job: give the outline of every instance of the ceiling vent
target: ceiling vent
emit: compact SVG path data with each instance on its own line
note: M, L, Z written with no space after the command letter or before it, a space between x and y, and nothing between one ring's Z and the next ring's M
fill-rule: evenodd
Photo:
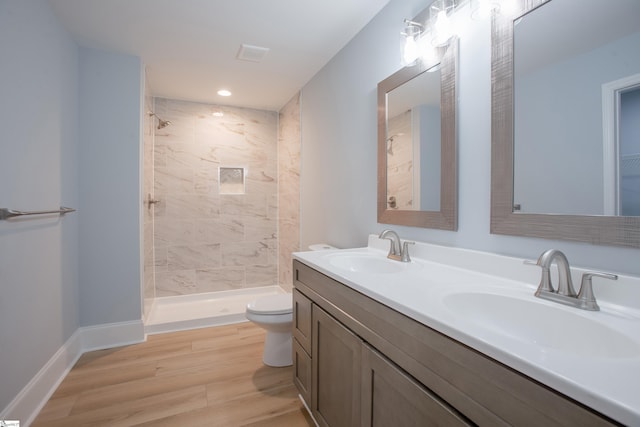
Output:
M240 60L252 62L261 62L266 55L270 49L262 47L254 46L246 44L242 44L239 50L237 55L237 59Z

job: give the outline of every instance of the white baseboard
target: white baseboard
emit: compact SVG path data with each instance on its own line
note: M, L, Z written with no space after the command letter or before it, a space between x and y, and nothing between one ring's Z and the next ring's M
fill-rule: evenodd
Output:
M136 321L124 322L92 326L80 328L81 334L82 352L85 352L121 346L143 342L146 339L142 319Z
M5 409L0 412L0 420L20 420L22 427L27 427L31 424L65 377L83 353L95 350L115 347L142 342L146 339L144 332L144 326L141 320L79 328L29 382Z
M29 382L14 399L0 414L0 419L20 420L21 425L29 426L47 401L81 355L80 329L79 328Z

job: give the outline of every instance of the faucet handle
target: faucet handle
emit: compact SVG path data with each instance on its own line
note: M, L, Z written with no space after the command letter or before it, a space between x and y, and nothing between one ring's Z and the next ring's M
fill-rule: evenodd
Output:
M592 277L600 277L612 280L617 280L618 276L615 274L600 272L585 272L582 277L580 290L577 297L579 301L580 307L587 310L598 311L599 307L594 296L592 284Z
M409 255L408 245L411 244L411 245L415 245L415 241L404 241L401 253L401 261L404 262L410 262L411 260L410 256Z

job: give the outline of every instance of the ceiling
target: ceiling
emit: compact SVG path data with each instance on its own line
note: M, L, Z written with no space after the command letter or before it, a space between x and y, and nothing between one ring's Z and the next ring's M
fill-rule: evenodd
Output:
M148 83L153 96L175 99L278 111L300 89L387 4L389 0L95 0L49 0L56 16L81 46L139 56L146 67ZM261 62L253 62L236 59L242 43L270 49ZM220 97L216 92L222 88L230 90L232 97Z

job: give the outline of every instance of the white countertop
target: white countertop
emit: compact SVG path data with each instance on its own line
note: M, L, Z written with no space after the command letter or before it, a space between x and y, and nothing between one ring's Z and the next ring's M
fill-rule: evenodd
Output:
M534 294L540 279L540 268L524 265L521 259L481 252L420 243L410 247L412 263L398 267L402 271L384 274L338 268L331 260L344 255L385 257L390 243L371 235L368 247L352 249L302 252L293 253L294 258L336 280L400 312L413 319L473 348L626 425L640 425L640 278L620 275L617 282L593 279L594 292L601 308L599 312L591 312L535 298ZM564 327L542 316L527 323L527 317L514 306L505 306L499 318L505 326L491 321L490 314L475 312L486 294L493 296L509 295L507 302L522 302L524 308L535 302L536 306L570 320L573 328L580 327L582 318L600 331L583 330L583 334L572 334L569 344L562 342L559 347L554 339ZM461 291L471 304L454 310L445 302ZM581 274L586 270L572 267L574 286L579 290ZM505 319L522 325L524 333L513 334ZM597 343L597 332L603 334L604 343ZM618 337L624 344L618 351L616 347Z

